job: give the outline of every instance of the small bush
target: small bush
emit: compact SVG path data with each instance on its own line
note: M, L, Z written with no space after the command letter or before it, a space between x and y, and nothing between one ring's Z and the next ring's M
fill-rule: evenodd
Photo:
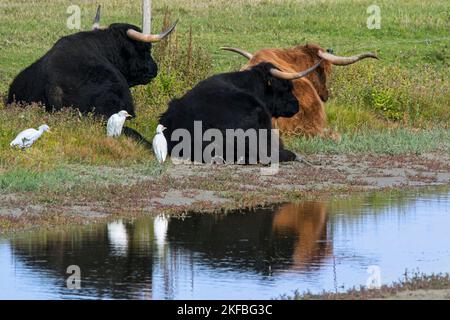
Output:
M374 88L371 92L370 97L370 105L373 109L384 117L388 120L398 121L404 119L404 112L400 103L395 97L395 93L394 89L390 88L378 89Z

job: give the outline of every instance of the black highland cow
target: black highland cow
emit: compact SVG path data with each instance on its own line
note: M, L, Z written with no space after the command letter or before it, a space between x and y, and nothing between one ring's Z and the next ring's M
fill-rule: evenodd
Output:
M226 134L227 129L247 131L249 129L266 130L267 143L271 144L271 117L291 117L299 111L299 104L292 92L293 85L291 80L300 78L305 76L319 66L320 62L309 69L302 72L294 73L281 72L270 63L262 63L244 71L219 74L202 81L182 97L171 101L168 110L160 117L160 123L167 128L164 132L168 145L168 151L171 156L174 148L181 141L172 141L172 133L178 129L186 129L190 134L191 140L190 154L174 154L186 160L208 162L206 158L199 159L194 155L195 143L200 143L202 151L212 142L197 141L198 137L195 132L195 121L201 121L202 127L202 136L209 129L218 129L224 138L221 149L224 150L222 154L211 154L211 158L220 157L229 162L230 158L226 154L226 144L239 148L234 141L227 141ZM234 148L234 157L231 161L244 164L261 162L259 156L251 158L253 154L259 154L259 142L252 145L246 142L243 159L235 157L240 154ZM296 154L283 148L280 142L279 147L279 162L301 160ZM265 155L271 157L269 146Z
M98 27L99 13L98 9L93 31L81 32L61 38L46 54L24 70L15 78L10 87L7 101L8 105L14 102L25 103L43 103L48 111L58 110L64 107L73 107L84 113L92 112L96 115L108 117L121 110L126 110L130 115L135 116L135 109L129 87L147 84L157 75L158 68L151 56L151 47L153 42L159 41L168 35L175 27L176 23L163 33L158 35L144 34L141 29L133 25L117 23L105 28ZM143 21L149 21L148 15Z

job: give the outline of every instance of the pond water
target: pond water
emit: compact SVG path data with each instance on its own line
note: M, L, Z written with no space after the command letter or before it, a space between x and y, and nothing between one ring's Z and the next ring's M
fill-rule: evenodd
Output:
M450 272L450 190L441 188L395 194L377 193L323 202L312 201L280 205L269 208L223 215L193 214L183 219L160 217L139 219L133 222L117 221L108 224L49 231L26 232L0 239L0 299L65 299L69 298L100 299L269 299L292 293L297 289L301 292L342 291L354 286L366 285L369 267L379 271L381 283L388 284L400 279L406 270L428 273ZM70 276L66 269L72 265L79 266L81 275L81 289L67 289L67 280Z

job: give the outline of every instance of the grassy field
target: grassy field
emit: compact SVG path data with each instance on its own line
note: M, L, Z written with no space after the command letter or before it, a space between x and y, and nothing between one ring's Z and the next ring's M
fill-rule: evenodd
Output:
M378 52L381 61L366 61L347 67L335 67L329 84L332 96L326 106L330 127L342 133L343 137L340 143L319 139L306 140L298 137L286 137L286 143L296 151L306 153L419 154L432 151L448 152L450 147L450 84L448 78L450 71L450 6L448 1L376 1L381 9L381 30L369 30L366 26L367 8L373 1L346 0L338 1L215 0L211 1L177 0L154 0L154 30L162 28L164 15L181 19L176 32L169 41L156 46L153 55L160 65L160 74L150 85L133 89L138 118L129 124L148 138L152 139L158 115L164 111L170 99L180 96L196 83L210 74L238 69L245 61L239 56L218 50L219 46L227 45L241 47L251 51L267 47L288 47L312 41L343 55L367 51ZM124 137L114 141L105 137L103 125L88 117L80 118L76 113L65 111L54 114L45 114L38 105L30 109L6 108L0 101L0 190L29 190L13 186L28 185L35 186L34 181L48 180L52 183L52 176L40 172L50 172L70 178L66 167L71 165L126 167L148 167L153 172L160 172L151 152ZM60 37L75 32L66 27L68 1L56 0L1 0L0 12L0 95L6 95L9 84L17 73L45 53ZM140 1L102 0L102 23L127 22L140 25ZM47 122L55 133L44 137L31 149L23 152L9 149L9 143L21 129L38 126ZM89 30L97 4L92 1L72 1L82 9L82 30ZM24 182L24 173L31 171L35 173L33 181Z

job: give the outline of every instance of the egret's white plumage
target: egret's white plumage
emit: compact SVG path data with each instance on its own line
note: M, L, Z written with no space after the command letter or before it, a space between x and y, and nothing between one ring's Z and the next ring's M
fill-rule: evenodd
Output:
M113 115L108 119L107 126L107 136L110 137L118 137L121 135L123 126L127 117L131 117L131 116L127 111L123 110Z
M157 159L158 159L159 163L163 163L165 160L167 156L168 150L167 141L163 133L163 131L167 128L160 124L159 124L156 129L156 134L153 140L153 150Z
M44 124L39 127L38 130L32 128L28 129L25 130L18 134L17 136L10 144L11 147L19 147L23 149L30 147L43 133L47 131L50 132L50 127L49 129L48 125Z

